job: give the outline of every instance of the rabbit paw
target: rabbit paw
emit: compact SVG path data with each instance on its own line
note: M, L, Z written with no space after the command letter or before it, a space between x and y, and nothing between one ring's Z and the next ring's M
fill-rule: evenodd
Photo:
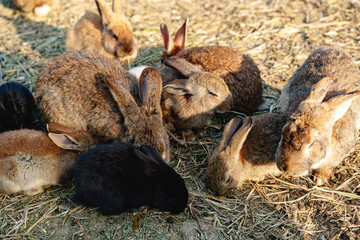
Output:
M188 140L193 141L195 140L195 136L194 132L190 129L187 130L182 132L183 139L184 138Z
M45 16L50 12L51 8L49 5L45 4L44 5L34 8L34 14L38 16Z
M43 192L43 188L41 187L37 187L39 188L34 188L26 190L23 192L25 195L31 196L36 195Z
M331 177L332 175L333 170L332 168L328 168L326 169L317 169L314 174L314 181L317 186L320 186L326 184Z

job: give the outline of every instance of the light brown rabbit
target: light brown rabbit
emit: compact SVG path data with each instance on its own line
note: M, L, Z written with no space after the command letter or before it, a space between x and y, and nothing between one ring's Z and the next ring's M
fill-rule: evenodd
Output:
M42 131L25 129L11 131L0 134L0 193L5 194L21 193L27 195L32 195L37 194L43 191L43 186L67 184L71 180L73 173L73 168L76 160L79 155L98 143L96 139L86 132L73 130L56 123L49 123L47 127L49 132L48 134Z
M213 192L219 195L223 195L234 189L240 188L246 180L260 181L264 179L268 176L276 176L281 174L276 165L275 158L275 154L281 135L281 130L286 121L286 116L277 114L265 114L255 116L251 118L246 118L236 117L230 120L226 126L220 141L209 160L208 168L206 172L207 180Z
M14 5L19 9L22 11L27 12L33 12L37 15L39 16L43 16L47 15L50 11L54 3L58 1L56 0L14 0Z
M177 69L183 76L163 84L163 91L161 104L163 115L165 120L173 124L178 131L183 131L186 138L190 139L194 139L194 135L193 130L200 130L210 123L213 116L216 112L224 112L230 109L233 99L226 83L219 77L211 73L199 71L194 66L183 59L175 58L164 59L165 66L171 66ZM160 73L165 73L160 70Z
M187 22L186 20L182 27L176 33L174 40L171 39L167 26L165 24L161 24L160 29L164 42L163 60L170 57L175 57L183 59L196 66L199 70L212 73L223 79L228 86L233 98L233 103L232 107L234 110L248 114L254 112L263 101L262 98L262 82L259 69L250 57L233 48L218 45L210 46L185 48L186 34L186 28ZM163 81L164 83L174 79L172 74L162 75ZM166 72L172 71L167 68Z
M118 60L124 67L129 68L130 66L137 56L137 47L130 24L121 9L121 0L113 0L112 5L112 9L108 6L104 0L95 0L99 13L92 11L86 11L85 15L77 22L75 26L68 31L66 41L66 46L67 50L88 50L97 52L114 59Z
M41 118L44 123L55 122L80 130L87 131L92 134L102 143L117 141L131 142L140 145L149 145L155 148L164 159L168 162L170 158L168 135L163 124L160 102L162 89L161 84L161 77L155 68L149 67L143 70L139 80L122 67L119 62L94 52L82 51L62 54L51 61L39 76L35 84L35 101L38 106Z
M276 155L276 159L279 169L296 176L309 174L314 169L316 184L321 185L331 177L333 168L339 165L344 157L353 147L358 137L358 131L360 127L360 86L360 73L356 65L348 54L339 48L329 47L316 50L294 74L284 88L280 100L283 112L289 116L287 122L283 128L281 140Z

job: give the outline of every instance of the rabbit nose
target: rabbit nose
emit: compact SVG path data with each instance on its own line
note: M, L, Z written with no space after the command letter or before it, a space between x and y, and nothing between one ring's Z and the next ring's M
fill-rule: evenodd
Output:
M287 165L284 161L280 166L279 168L280 170L285 172L286 171L287 171L288 166Z

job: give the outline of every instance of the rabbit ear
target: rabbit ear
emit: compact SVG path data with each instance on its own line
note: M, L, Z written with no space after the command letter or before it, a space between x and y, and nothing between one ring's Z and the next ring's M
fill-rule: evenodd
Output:
M166 24L162 23L160 26L160 31L164 41L164 47L167 52L170 52L172 50L173 46L173 42L172 38L170 38L169 32Z
M186 19L184 23L179 29L176 34L174 40L174 48L176 49L180 49L177 51L179 51L185 48L186 38L186 29L188 21L188 19Z
M332 85L336 83L337 79L335 76L327 76L318 81L312 88L309 95L306 99L305 101L314 102L315 102L319 103L323 101L328 91Z
M69 136L70 135L65 134L51 133L52 132L48 133L49 138L59 147L66 150L79 150L79 146L75 141L74 139Z
M112 9L108 6L104 0L95 0L99 13L102 19L102 23L105 25L108 25L113 17L113 13Z
M163 91L171 94L178 95L193 95L191 89L186 86L186 79L177 79L173 81L172 81L163 87Z
M145 151L144 153L143 149L139 148L141 149L135 149L134 152L136 156L140 159L143 164L143 169L146 176L151 177L155 177L158 175L159 175L160 166L159 162L154 159L153 159L152 155L147 155L149 154ZM142 147L145 145L141 146Z
M121 13L122 11L121 4L121 0L113 0L112 5L112 9L114 13Z
M52 122L53 123L48 123L46 126L48 132L57 133L63 133L74 134L75 132L74 130L67 127L61 124Z
M136 102L131 94L129 90L125 89L121 82L115 79L111 76L106 76L100 73L96 74L95 73L95 78L100 82L102 81L106 83L109 89L112 96L123 115L124 115L125 121L128 116L130 116L134 115L135 111L139 109L139 108Z
M194 65L183 59L179 58L168 58L164 60L164 64L177 70L184 76L188 78L194 73L196 72L200 72Z
M326 102L323 102L322 105L326 105L327 107L323 110L325 110L325 114L328 114L329 118L327 121L327 124L333 125L336 121L342 118L348 110L351 105L352 101L359 96L360 96L360 90L336 96L332 98Z
M241 149L253 125L253 123L252 118L248 118L242 119L240 116L233 118L226 126L223 133L223 136L220 142L219 147L220 151L221 151L228 147L232 148L233 153L234 152L240 152Z
M139 86L140 96L142 101L142 105L148 107L160 106L161 95L162 89L162 82L161 77L159 73L155 68L151 67L146 67L142 72L139 81Z

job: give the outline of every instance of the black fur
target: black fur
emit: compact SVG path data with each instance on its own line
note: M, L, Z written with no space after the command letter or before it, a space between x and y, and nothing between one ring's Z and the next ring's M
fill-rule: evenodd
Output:
M25 128L33 128L33 124L37 121L35 110L35 104L33 96L27 87L15 82L8 82L0 85L0 132Z
M169 211L176 214L184 211L188 200L188 193L183 179L170 166L165 163L155 149L147 145L143 145L139 148L129 143L116 142L111 144L101 145L91 149L78 158L75 168L75 188L76 192L72 200L78 204L91 207L99 207L103 215L113 215L136 210L145 205L164 211Z

